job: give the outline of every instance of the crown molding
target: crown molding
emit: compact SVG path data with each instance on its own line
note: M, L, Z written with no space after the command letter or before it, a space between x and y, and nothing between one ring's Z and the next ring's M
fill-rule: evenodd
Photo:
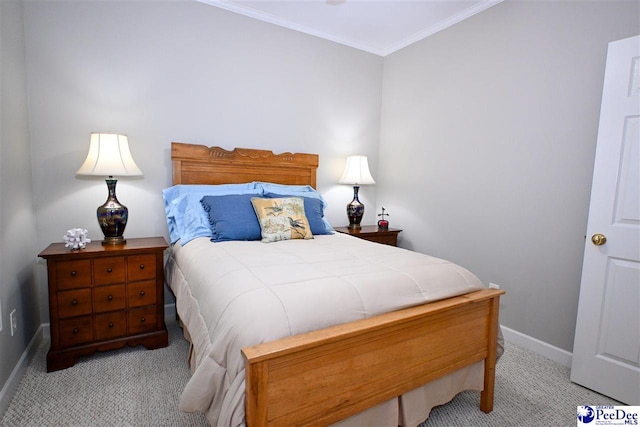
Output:
M259 20L334 42L383 57L395 52L401 49L447 28L485 10L503 1L504 0L484 0L455 15L408 38L387 48L374 46L369 44L359 42L346 38L323 32L259 10L226 0L196 0L196 1Z
M483 1L452 16L445 20L441 21L435 25L428 28L402 41L383 51L382 56L386 56L412 44L446 29L485 10L498 4L505 0L483 0Z

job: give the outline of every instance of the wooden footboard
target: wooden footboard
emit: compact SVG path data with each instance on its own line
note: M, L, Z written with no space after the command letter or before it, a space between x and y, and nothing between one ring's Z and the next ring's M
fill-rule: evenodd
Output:
M246 362L246 420L248 426L281 425L331 424L484 359L484 390L481 395L480 408L485 412L492 411L497 341L499 298L505 291L486 289L460 296L367 319L324 329L242 349Z

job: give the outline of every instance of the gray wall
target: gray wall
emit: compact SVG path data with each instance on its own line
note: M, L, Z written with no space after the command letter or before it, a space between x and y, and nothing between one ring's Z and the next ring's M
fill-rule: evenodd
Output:
M160 191L171 184L170 142L177 141L221 146L225 148L244 147L262 148L280 152L319 152L318 187L330 202L329 220L335 224L346 224L345 205L351 200L352 188L338 184L347 154L362 153L370 156L374 169L377 164L383 58L192 1L174 2L28 1L24 5L34 189L37 215L38 246L44 248L52 241L60 241L67 228L86 227L92 239L102 238L94 211L108 196L104 179L76 178L75 173L85 158L91 131L112 131L128 134L133 156L145 175L142 179L119 179L117 191L119 200L130 209L125 237L168 235ZM43 319L47 319L45 283L39 283ZM364 190L364 197L374 207L374 187ZM40 261L39 271L44 271L44 262Z
M377 200L391 212L391 224L404 228L402 246L456 261L478 274L485 283L495 282L508 292L502 302L501 324L562 349L572 351L605 61L608 42L640 34L639 2L603 1L520 2L508 0L465 21L385 58L383 85L383 103Z
M42 292L35 287L34 269L37 252L36 247L35 215L33 205L29 136L28 131L27 96L22 18L22 6L20 2L1 0L0 5L0 237L0 294L3 329L0 333L0 391L3 387L41 322L38 294ZM17 314L17 333L12 337L10 332L9 315L14 308ZM0 395L10 393L6 388Z

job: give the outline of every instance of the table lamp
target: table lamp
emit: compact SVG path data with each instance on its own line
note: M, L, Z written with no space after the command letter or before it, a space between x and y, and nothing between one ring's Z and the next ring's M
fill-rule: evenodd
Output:
M117 181L113 176L143 176L142 172L137 166L130 153L127 136L123 135L107 133L91 133L89 152L84 162L76 173L77 175L96 176L105 176L108 189L108 197L105 203L97 208L97 218L104 235L103 245L116 245L123 244L127 241L122 237L128 218L128 208L118 202L116 195L116 185Z
M364 212L364 206L358 199L359 186L362 185L376 184L370 173L368 165L368 161L366 156L349 156L347 159L345 169L342 176L339 181L340 184L349 184L353 185L354 193L354 198L347 206L347 214L349 221L349 228L359 229Z

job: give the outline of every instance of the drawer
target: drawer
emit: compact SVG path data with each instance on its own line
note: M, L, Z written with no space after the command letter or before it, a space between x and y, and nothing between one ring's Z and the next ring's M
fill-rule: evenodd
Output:
M92 310L91 297L91 288L86 288L82 289L65 291L61 291L57 293L58 311L58 316L61 318L66 318L84 315L91 314Z
M100 314L95 316L95 324L96 340L101 340L119 337L126 335L127 327L127 318L126 311L119 311L110 313Z
M127 257L128 269L128 280L132 281L152 279L156 277L156 256L153 254L133 256Z
M59 339L61 347L69 347L87 343L93 341L93 324L91 316L87 316L83 317L69 319L60 320L59 325Z
M96 313L103 312L121 310L126 307L126 299L125 284L121 284L117 285L113 285L94 287L94 308Z
M133 309L129 311L129 330L130 334L134 334L139 333L152 331L156 329L156 307L153 306L143 308Z
M128 301L129 307L141 307L156 304L156 284L155 280L150 281L132 282L128 283Z
M94 269L95 285L102 285L119 283L123 283L125 280L125 262L124 257L107 257L105 258L96 258L94 261Z
M90 260L75 260L73 261L61 261L56 263L56 267L57 289L69 289L91 287L91 265Z

